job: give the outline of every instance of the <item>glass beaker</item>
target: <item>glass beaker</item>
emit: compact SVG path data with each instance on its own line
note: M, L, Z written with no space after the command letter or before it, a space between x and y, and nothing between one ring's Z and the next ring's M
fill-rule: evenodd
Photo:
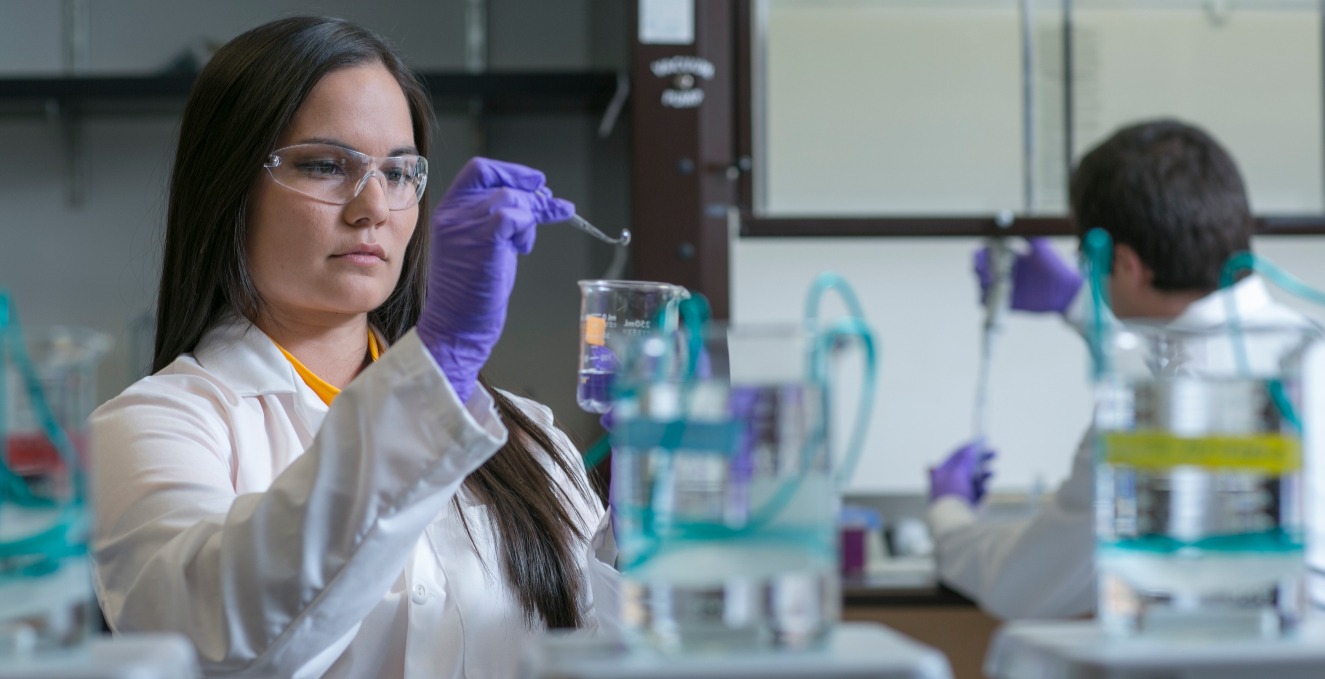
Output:
M622 611L625 627L636 641L665 650L768 648L806 648L819 644L840 616L840 595L837 520L842 479L835 475L829 441L831 388L824 372L831 358L850 345L839 332L813 332L798 324L728 326L714 323L703 328L636 339L625 351L613 402L616 422L612 432L613 509L622 581ZM873 374L872 344L867 343L869 374Z
M685 287L657 282L618 280L583 280L578 282L581 292L579 360L577 402L581 409L595 413L606 413L611 407L610 395L613 376L620 364L614 347L628 342L630 338L655 332L662 326L674 328L677 322L677 304L690 296Z
M1303 358L1318 337L1317 329L1304 326L1230 326L1192 330L1133 323L1116 326L1104 335L1105 364L1096 382L1095 436L1097 537L1096 562L1099 574L1099 617L1103 626L1114 635L1278 636L1296 628L1304 613L1304 463L1301 409Z
M13 325L3 335L0 359L0 467L0 656L19 655L80 643L92 629L96 608L87 556L87 542L90 525L85 499L85 420L97 403L97 367L111 345L109 336L84 328L56 327L28 334L26 346Z

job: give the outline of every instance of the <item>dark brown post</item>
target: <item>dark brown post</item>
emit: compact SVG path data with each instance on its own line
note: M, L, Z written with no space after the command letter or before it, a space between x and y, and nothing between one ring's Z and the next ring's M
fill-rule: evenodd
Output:
M634 278L676 283L707 296L715 318L729 317L727 210L735 201L736 186L733 153L733 57L735 0L693 0L694 21L693 40L687 44L649 42L647 31L640 31L641 0L634 4L631 113L633 133L632 208Z

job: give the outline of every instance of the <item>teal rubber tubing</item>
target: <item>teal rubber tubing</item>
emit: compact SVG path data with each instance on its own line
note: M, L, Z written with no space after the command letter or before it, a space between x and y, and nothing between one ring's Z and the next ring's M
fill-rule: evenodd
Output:
M853 290L843 277L833 272L826 272L816 277L807 296L805 326L809 330L817 330L820 299L829 290L836 290L842 298L852 316L835 322L825 332L816 334L819 340L810 345L806 359L806 378L809 384L822 384L826 395L830 390L825 352L845 337L855 337L861 342L865 358L862 392L844 460L833 481L840 488L849 480L859 460L873 407L878 360L873 334L864 320L862 307ZM703 339L703 330L709 319L707 300L696 294L691 300L682 300L680 307L681 320L690 328L687 363L684 377L687 382L694 381L697 362ZM727 537L737 537L755 533L778 516L794 497L804 475L800 474L784 481L770 499L753 513L743 527L728 529ZM802 456L802 469L807 469L811 457L821 444L829 424L826 420L817 430L809 435ZM653 540L652 548L643 550L626 568L637 566L649 560L657 548L656 530L646 518L643 527L646 537ZM585 456L586 467L597 463L598 456L607 454L600 449L601 440ZM670 436L660 443L663 450L673 451L680 436ZM684 415L675 425L677 435L684 427ZM683 400L681 413L688 411Z
M611 445L610 434L604 434L582 455L583 461L586 470L591 470L606 459L612 451Z
M843 462L834 478L838 487L843 489L853 475L863 449L874 401L879 359L873 332L865 321L863 307L853 289L842 275L828 270L815 277L807 295L804 320L807 330L817 330L819 326L819 312L822 298L830 290L838 293L847 308L849 316L836 322L820 335L820 341L810 347L807 359L808 381L813 384L822 384L826 394L831 392L826 353L842 337L855 337L860 341L865 355L865 367L857 413L843 458Z
M43 392L39 377L27 353L18 319L7 291L0 289L0 361L0 390L6 390L8 381L4 374L4 366L10 364L15 366L23 383L31 407L45 434L54 446L70 473L74 491L72 502L63 505L58 518L48 528L35 534L0 542L0 556L38 552L53 558L63 558L70 547L68 540L83 513L83 472L69 438L56 421ZM8 422L0 418L0 501L0 505L9 502L26 507L59 507L55 500L33 494L27 483L8 467ZM7 408L7 402L0 403Z
M851 433L843 457L843 461L835 477L837 488L844 488L854 475L855 469L862 454L875 399L878 367L876 348L874 338L868 326L859 318L845 318L836 322L825 336L825 340L830 346L837 341L837 337L854 337L861 343L865 362L862 378L861 391Z
M1097 381L1109 372L1109 362L1106 348L1108 331L1105 326L1103 310L1108 307L1108 297L1104 282L1104 275L1111 270L1112 258L1112 241L1110 235L1102 229L1095 228L1088 232L1083 241L1083 252L1092 301L1091 314L1087 328L1087 340L1092 360L1092 379Z
M1248 270L1254 271L1289 294L1319 306L1325 306L1325 294L1283 270L1267 259L1246 251L1241 251L1231 256L1221 269L1220 287L1226 289L1235 284L1239 273ZM1234 298L1230 295L1226 297L1226 308L1234 336L1234 347L1239 369L1244 375L1251 371L1245 345L1240 339L1240 325L1239 313ZM1281 381L1275 380L1268 385L1271 399L1286 421L1299 433L1302 429L1301 417L1294 409Z

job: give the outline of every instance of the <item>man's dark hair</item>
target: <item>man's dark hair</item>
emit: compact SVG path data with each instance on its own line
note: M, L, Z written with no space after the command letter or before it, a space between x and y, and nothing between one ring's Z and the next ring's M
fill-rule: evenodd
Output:
M1248 204L1244 183L1233 159L1209 134L1195 127L1173 120L1157 120L1125 127L1085 155L1074 172L1070 184L1070 198L1079 237L1095 227L1107 231L1116 244L1128 244L1154 273L1153 287L1166 291L1212 291L1218 288L1221 268L1232 254L1249 249L1255 225Z

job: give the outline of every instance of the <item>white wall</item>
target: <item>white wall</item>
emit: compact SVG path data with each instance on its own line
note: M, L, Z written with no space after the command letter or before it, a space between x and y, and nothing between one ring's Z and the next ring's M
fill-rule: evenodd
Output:
M1022 206L1019 159L1021 155L1018 22L1014 10L975 8L930 10L898 8L889 3L836 2L819 4L773 2L768 18L766 155L758 158L768 190L762 196L768 214L869 214L884 209L897 213L985 213Z
M172 111L89 115L80 120L78 152L89 172L82 205L69 203L61 128L39 112L0 108L0 233L0 286L11 290L26 325L74 324L89 326L113 335L117 346L99 375L102 399L118 392L139 374L143 355L150 355L150 337L135 337L134 323L152 310L156 293L166 189L182 100ZM358 21L390 38L416 68L462 70L464 62L464 0L393 2L266 0L97 0L89 2L88 74L149 74L200 41L222 42L263 21L294 13L326 13ZM574 390L577 349L578 279L600 276L611 256L608 248L568 228L541 232L534 254L522 260L507 330L486 371L497 384L547 401L572 430L586 438L598 431L595 419L575 409ZM552 189L577 203L582 214L610 229L627 221L628 128L619 126L607 141L595 137L598 116L589 114L487 116L477 128L463 115L441 115L431 161L434 171L434 200L464 160L475 152L475 131L481 132L493 157L530 164L547 172ZM623 68L628 57L627 6L616 0L557 0L534 3L496 0L489 3L491 69ZM0 78L63 73L61 2L0 0Z
M986 214L1005 208L1025 212L1060 213L1066 209L1061 11L1058 0L1032 0L1034 171L1032 204L1027 205L1023 193L1022 53L1018 0L766 0L765 71L764 154L757 157L762 212L769 215ZM1261 3L1223 3L1219 13L1194 0L1162 3L1077 0L1073 15L1073 148L1077 157L1120 126L1146 117L1175 116L1200 124L1226 144L1240 162L1254 202L1265 213L1325 211L1322 147L1321 36L1317 2L1302 0Z
M732 304L736 321L798 318L809 283L821 270L832 269L845 276L859 295L881 350L878 394L866 447L851 487L858 491L912 492L922 488L924 469L971 436L981 314L969 263L976 239L745 239L733 243ZM1012 316L996 347L989 388L989 441L1002 451L995 483L1003 487L1028 487L1037 474L1050 481L1066 474L1071 451L1090 414L1084 345L1068 326L1052 318ZM1063 239L1061 251L1073 246Z

